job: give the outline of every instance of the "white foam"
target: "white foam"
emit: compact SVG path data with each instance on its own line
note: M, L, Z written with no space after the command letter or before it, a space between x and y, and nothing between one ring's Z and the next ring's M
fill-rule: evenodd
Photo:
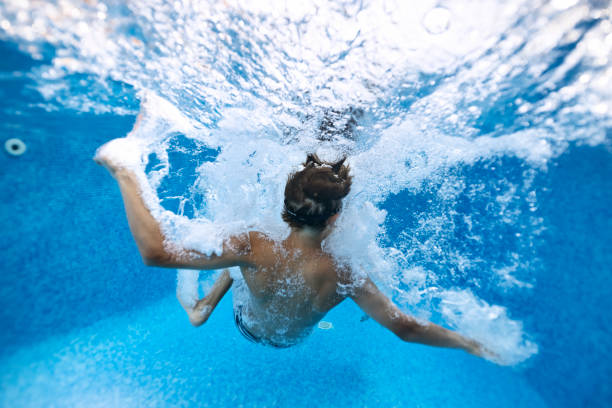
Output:
M360 276L370 275L407 310L426 318L440 300L446 321L484 341L512 362L522 361L538 349L526 340L520 321L511 320L503 306L491 305L468 291L449 288L437 271L417 262L417 254L429 262L447 265L457 274L472 272L470 263L487 262L446 246L453 228L453 205L460 194L477 195L487 187L448 177L451 170L500 157L514 156L538 172L575 141L596 145L607 141L605 128L611 125L612 91L610 69L604 69L612 50L609 24L601 23L591 28L558 68L548 71L557 46L579 39L579 22L597 15L587 4L559 0L541 8L539 2L457 1L442 8L435 2L380 1L329 3L312 0L288 8L282 0L266 2L204 1L176 6L170 1L88 2L73 0L39 3L7 0L0 3L1 33L35 58L41 59L47 43L57 48L52 63L33 69L31 76L50 108L58 106L85 111L130 113L108 102L109 81L119 81L133 86L146 112L137 131L104 147L98 154L107 154L136 173L147 205L161 223L170 245L209 254L220 253L224 237L249 229L263 229L279 240L289 231L280 218L285 177L300 166L307 152L316 151L328 159L348 153L355 183L334 232L324 244ZM172 173L168 152L177 132L220 151L216 161L200 164L192 191L202 195L205 205L196 208L194 220L163 210L157 197L160 184ZM407 191L416 193L441 185L429 214L419 216L417 231L406 232L397 242L386 243L388 215L377 206L394 194ZM528 249L542 226L536 214L524 221L514 202L524 199L530 211L537 212L537 199L526 186L508 182L503 191L491 197L490 225L523 223L524 230L515 242ZM354 140L343 139L323 143L317 139L318 121L327 108L342 110L350 106L365 108L368 115ZM495 280L508 290L528 290L532 283L520 276L525 260L510 257L505 264L489 266L483 279ZM510 106L516 101L515 119L486 130L478 127L487 115L497 116L498 102ZM196 297L195 273L181 273L178 292L190 303ZM480 243L484 238L470 231L480 221L468 214L463 218L470 230L465 238ZM564 79L579 62L588 75L567 84ZM160 164L144 174L149 154L155 154ZM85 74L89 79L75 91L74 74ZM514 102L507 89L516 89L519 94ZM521 93L533 92L528 102ZM423 233L424 243L414 236Z
M506 308L496 305L490 305L477 297L470 290L446 290L440 293L441 303L440 311L447 322L464 334L479 341L498 356L492 360L504 364L516 364L528 358L537 352L538 348L536 344L526 339L521 322L509 318Z
M179 269L177 272L177 297L183 306L191 307L195 307L196 303L201 298L198 291L199 287L199 271L193 270Z
M125 137L114 139L97 149L94 158L100 160L108 159L116 166L128 168L134 171L141 170L142 172L145 161L144 154L144 145L140 139Z
M536 352L537 347L523 339L522 323L510 319L502 306L491 306L468 291L458 292L431 285L431 274L420 267L402 271L402 250L382 247L378 241L385 233L382 227L388 214L374 205L391 193L408 189L419 189L422 184L441 171L455 165L511 152L529 161L532 153L537 158L550 154L550 149L534 153L532 149L512 150L514 135L507 139L478 138L470 140L442 135L428 139L419 137L419 132L409 120L386 130L372 149L350 159L355 177L354 187L337 222L337 227L325 243L325 247L350 266L357 276L371 275L390 296L399 294L399 300L418 308L413 312L424 319L431 314L428 309L436 298L442 301L441 311L447 322L480 341L502 357L504 363L517 363ZM141 167L138 173L147 203L161 223L170 245L180 248L197 250L208 255L221 253L223 238L253 228L269 231L279 240L288 229L280 219L283 183L287 174L298 168L304 154L294 145L283 146L270 139L250 140L251 133L234 124L227 126L222 122L219 131L224 131L224 149L215 162L204 163L198 170L199 176L197 185L206 196L206 208L199 218L191 219L161 209L153 188L142 170L142 159L129 165ZM193 272L179 272L177 293L184 304L193 305L198 298L198 274ZM138 136L132 135L117 144L117 155L127 154L126 163L133 158L132 149L119 149L124 142L147 139L146 133L138 129ZM448 183L439 193L449 201L463 189ZM498 203L507 207L507 192L498 197ZM411 288L397 292L399 280ZM402 171L398 171L397 163L411 163ZM504 333L506 340L502 341L493 333ZM159 133L154 136L163 143L164 139ZM154 150L161 146L151 142ZM398 145L397 140L410 141ZM380 162L371 159L380 156Z

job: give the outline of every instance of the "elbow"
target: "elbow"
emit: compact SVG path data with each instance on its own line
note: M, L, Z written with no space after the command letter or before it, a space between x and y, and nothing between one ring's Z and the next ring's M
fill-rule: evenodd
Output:
M194 327L198 327L204 324L208 319L213 309L210 305L200 305L188 312L190 322Z
M164 248L156 247L148 247L144 248L140 248L140 252L142 259L143 263L148 266L164 266L168 265L170 259L167 253Z
M198 327L203 325L208 320L208 316L201 317L199 316L190 316L189 319L193 327Z
M161 266L160 261L160 260L154 257L147 255L142 255L142 260L145 266Z
M410 319L401 319L399 323L393 328L393 332L402 340L406 342L415 342L419 338L423 328L419 323L414 320Z

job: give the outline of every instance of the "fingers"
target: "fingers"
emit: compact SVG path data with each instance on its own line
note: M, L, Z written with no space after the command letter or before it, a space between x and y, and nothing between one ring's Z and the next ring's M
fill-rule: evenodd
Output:
M148 93L145 92L141 94L140 101L139 112L136 118L136 120L132 129L131 133L137 130L141 123L143 119L147 114L147 106L149 102L149 100Z
M145 114L144 113L144 108L143 110L142 107L137 116L134 124L132 129L130 133L131 133L137 130L140 125L143 118Z

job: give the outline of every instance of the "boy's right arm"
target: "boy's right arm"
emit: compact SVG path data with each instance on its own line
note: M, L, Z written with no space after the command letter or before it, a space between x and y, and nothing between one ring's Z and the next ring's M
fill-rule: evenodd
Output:
M403 340L409 342L419 343L432 346L462 349L467 352L482 357L484 350L480 344L457 333L430 322L420 323L415 318L404 313L385 295L381 292L372 280L367 277L366 282L353 290L350 296L366 314L391 331Z

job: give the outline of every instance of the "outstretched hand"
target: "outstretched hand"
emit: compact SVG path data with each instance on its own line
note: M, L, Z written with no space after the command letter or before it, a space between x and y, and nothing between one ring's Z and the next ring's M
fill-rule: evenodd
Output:
M129 171L136 172L142 168L143 161L142 159L144 146L142 141L135 138L125 137L111 140L97 149L93 161L107 169L112 176L116 178L120 173Z
M95 154L93 158L94 162L103 167L114 177L116 178L117 172L121 167L121 166L113 162L109 154L105 154L107 149L104 148L116 139L114 139L99 147Z
M496 353L492 351L488 348L482 344L474 340L470 339L468 341L468 345L465 349L465 351L473 355L490 360L497 362L501 360L501 357Z
M147 101L145 96L141 102L140 109L133 127L126 137L114 139L106 143L98 148L93 158L94 162L106 168L112 176L116 178L118 171L132 167L140 163L142 143L135 138L129 137L132 134L136 133L143 120L143 117L146 116L146 105Z

